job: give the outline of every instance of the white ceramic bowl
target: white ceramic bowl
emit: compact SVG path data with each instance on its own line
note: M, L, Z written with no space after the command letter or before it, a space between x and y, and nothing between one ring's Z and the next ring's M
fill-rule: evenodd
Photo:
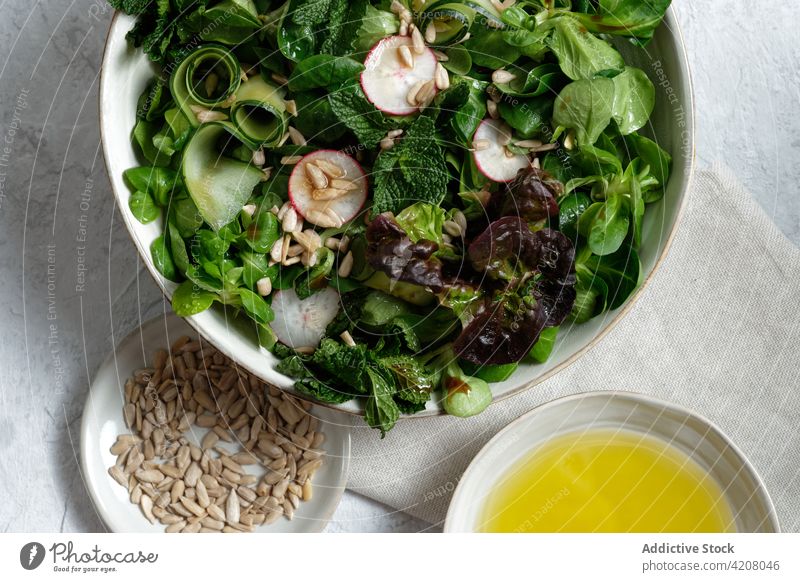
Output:
M611 329L630 308L666 255L681 215L691 178L694 154L694 117L690 76L684 46L674 12L671 7L647 50L634 50L629 43L619 43L627 61L640 67L650 76L657 88L657 103L647 131L673 156L673 169L664 200L649 206L644 223L640 253L644 283L634 296L621 308L581 325L563 326L549 361L543 365L523 364L510 379L492 386L496 401L543 381L574 361ZM116 13L109 30L101 72L100 103L101 131L106 166L123 220L147 268L166 295L170 297L176 285L162 277L155 268L149 250L151 242L162 233L162 220L143 225L134 218L128 206L130 193L123 181L123 170L140 165L130 139L134 125L137 99L154 73L153 66L142 52L130 47L124 36L135 21L130 17ZM187 319L188 323L220 350L265 381L282 388L291 389L292 380L274 370L275 358L260 348L250 327L234 319L219 306ZM427 409L416 416L444 413L437 402L430 401ZM360 414L360 404L353 401L334 408Z
M182 335L196 336L195 332L177 316L171 315L149 320L125 338L107 358L94 377L83 413L81 428L81 461L83 477L97 512L109 529L114 532L135 533L164 532L164 525L150 524L136 505L129 501L128 492L109 476L108 470L115 462L116 458L109 450L118 435L131 432L125 425L122 413L124 384L133 371L145 367L145 355L148 359L157 348L169 346ZM314 476L314 494L312 500L302 503L291 521L282 518L270 525L259 527L258 532L318 532L323 530L335 511L346 485L350 456L350 419L321 407L312 407L311 414L320 419L326 438L323 448L326 452L326 462ZM186 436L196 444L200 442L207 431L195 426Z
M765 486L753 467L738 448L710 421L684 408L647 396L626 392L594 392L566 397L539 406L508 425L483 447L464 473L455 491L448 510L444 528L445 532L471 532L478 531L483 509L496 481L545 442L564 434L592 429L609 429L645 434L671 444L697 462L717 483L723 491L735 517L737 532L778 532L779 528L776 512Z

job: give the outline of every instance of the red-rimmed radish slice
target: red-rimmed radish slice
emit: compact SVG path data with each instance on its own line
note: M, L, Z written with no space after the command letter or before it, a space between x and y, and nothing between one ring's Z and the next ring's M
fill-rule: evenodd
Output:
M331 287L327 287L303 300L299 299L294 289L290 288L276 292L273 297L271 305L276 316L270 325L279 341L292 348L312 348L317 347L325 333L327 327L338 314L340 302L339 293Z
M364 62L365 69L361 75L361 86L368 100L378 109L388 114L402 116L413 114L419 110L419 106L409 104L407 99L410 91L420 82L426 82L435 79L437 59L432 50L426 47L421 55L414 52L412 38L405 36L391 36L381 40L372 48ZM410 67L400 54L400 47L407 47L414 65Z
M289 183L289 198L294 208L307 222L324 228L339 227L356 217L366 201L368 193L368 180L363 170L356 160L340 151L334 150L320 150L306 155L297 163L290 176ZM314 167L307 168L308 164Z
M511 140L511 129L500 120L485 119L478 127L473 138L474 157L476 165L481 173L491 180L497 182L509 182L516 176L519 170L529 166L529 160L527 156L521 155L508 156L505 147Z

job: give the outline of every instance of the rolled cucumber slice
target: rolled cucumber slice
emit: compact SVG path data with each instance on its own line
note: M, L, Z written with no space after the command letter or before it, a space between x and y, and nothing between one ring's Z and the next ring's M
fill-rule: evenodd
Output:
M251 145L257 147L262 144L275 145L280 141L286 130L287 120L286 107L284 99L285 91L267 82L259 75L255 75L240 86L236 94L236 99L231 108L231 119L236 126L242 139Z
M250 164L224 156L220 151L219 142L224 138L232 139L236 133L229 124L212 122L201 125L188 141L182 159L181 171L186 188L206 223L217 231L234 220L250 197L256 185L260 183L263 174L260 169Z
M240 88L241 76L241 67L235 56L224 47L215 45L205 45L197 49L184 58L170 78L170 89L174 99L194 127L201 125L191 106L200 106L206 108L218 107Z

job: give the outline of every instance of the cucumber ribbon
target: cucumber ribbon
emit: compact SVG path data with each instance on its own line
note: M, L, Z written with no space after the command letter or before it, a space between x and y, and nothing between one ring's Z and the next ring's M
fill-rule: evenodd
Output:
M205 45L188 54L170 77L170 87L173 97L183 113L195 128L201 125L196 112L200 108L221 112L231 121L225 125L227 130L248 147L254 150L260 147L278 145L286 131L288 123L284 99L285 91L256 74L242 83L242 67L235 55L224 47L217 45Z

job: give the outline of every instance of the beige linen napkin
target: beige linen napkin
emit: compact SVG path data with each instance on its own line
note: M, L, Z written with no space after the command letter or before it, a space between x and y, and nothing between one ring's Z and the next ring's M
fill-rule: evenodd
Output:
M481 447L506 424L543 402L574 393L602 389L635 390L686 406L714 420L744 451L764 479L775 503L784 532L800 530L800 314L800 251L779 232L768 217L725 168L699 173L689 194L688 205L669 256L631 312L598 345L570 367L544 383L494 405L477 417L462 419L443 417L402 421L384 439L360 424L355 429L349 488L434 524L442 523L453 490L464 470Z

